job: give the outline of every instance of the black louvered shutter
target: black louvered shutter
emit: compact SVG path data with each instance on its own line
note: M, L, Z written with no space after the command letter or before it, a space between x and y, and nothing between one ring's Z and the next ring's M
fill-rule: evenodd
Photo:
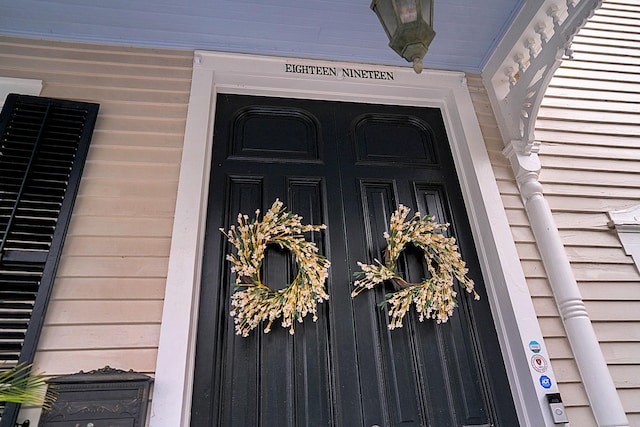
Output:
M0 358L6 368L19 363L32 363L51 292L59 259L98 111L99 105L37 97L10 94L0 115ZM18 405L7 404L0 422L0 426L14 426Z

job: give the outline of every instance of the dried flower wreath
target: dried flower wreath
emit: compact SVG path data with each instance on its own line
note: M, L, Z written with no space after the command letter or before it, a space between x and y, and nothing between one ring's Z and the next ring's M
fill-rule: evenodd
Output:
M318 247L312 242L305 240L303 233L325 229L326 225L301 225L302 216L285 211L282 201L276 200L260 222L258 218L261 211L256 211L256 217L250 223L248 216L239 214L237 218L238 226L232 225L228 231L220 230L237 250L237 254L228 254L226 258L232 263L231 271L237 274L235 285L236 290L231 297L232 309L230 313L234 318L236 333L245 337L263 321L268 321L263 332L268 333L274 320L282 316L282 326L289 329L290 334L294 334L294 321L302 322L307 313L313 313L313 321L317 320L316 305L329 298L324 286L330 264L326 258L318 254ZM268 244L275 244L290 251L294 255L297 265L297 274L293 282L282 289L275 291L262 283L260 272L266 249Z
M430 216L421 217L418 211L410 220L406 221L410 209L401 204L391 217L390 232L383 234L388 244L384 264L375 259L375 264L358 263L362 271L354 273L358 279L354 283L355 288L352 292L353 298L365 289L371 289L377 284L387 280L393 281L401 290L387 294L384 303L390 303L389 315L391 319L389 330L402 327L403 318L413 302L420 321L431 318L440 323L448 320L457 304L456 293L453 288L453 278L457 278L466 291L473 294L475 299L480 299L474 288L474 283L467 275L468 271L459 253L453 237L447 237L440 233L450 225L435 223ZM430 277L417 284L407 282L397 273L397 262L401 253L410 242L423 251Z

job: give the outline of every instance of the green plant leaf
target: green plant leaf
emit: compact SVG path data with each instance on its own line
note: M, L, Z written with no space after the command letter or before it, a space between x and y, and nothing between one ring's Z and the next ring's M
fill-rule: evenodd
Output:
M20 364L11 368L5 369L3 363L0 367L0 402L7 402L41 406L46 409L50 409L56 397L55 393L51 388L47 391L47 383L45 377L42 373L35 373L31 372L31 365L27 364Z

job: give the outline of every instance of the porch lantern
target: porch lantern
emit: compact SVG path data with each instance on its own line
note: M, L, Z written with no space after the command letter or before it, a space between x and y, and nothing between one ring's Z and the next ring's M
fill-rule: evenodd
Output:
M433 28L433 0L373 0L370 7L377 15L390 40L389 45L393 50L408 61L413 62L414 71L419 74L423 70L422 60L427 51L429 46L435 35Z

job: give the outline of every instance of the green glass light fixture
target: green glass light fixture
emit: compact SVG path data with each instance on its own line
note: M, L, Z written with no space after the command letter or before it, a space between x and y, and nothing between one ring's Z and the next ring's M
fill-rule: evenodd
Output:
M419 74L423 70L422 60L427 51L429 46L435 35L433 28L433 0L372 0L371 8L377 15L390 41L389 46L397 53L408 61L413 62L414 71Z

